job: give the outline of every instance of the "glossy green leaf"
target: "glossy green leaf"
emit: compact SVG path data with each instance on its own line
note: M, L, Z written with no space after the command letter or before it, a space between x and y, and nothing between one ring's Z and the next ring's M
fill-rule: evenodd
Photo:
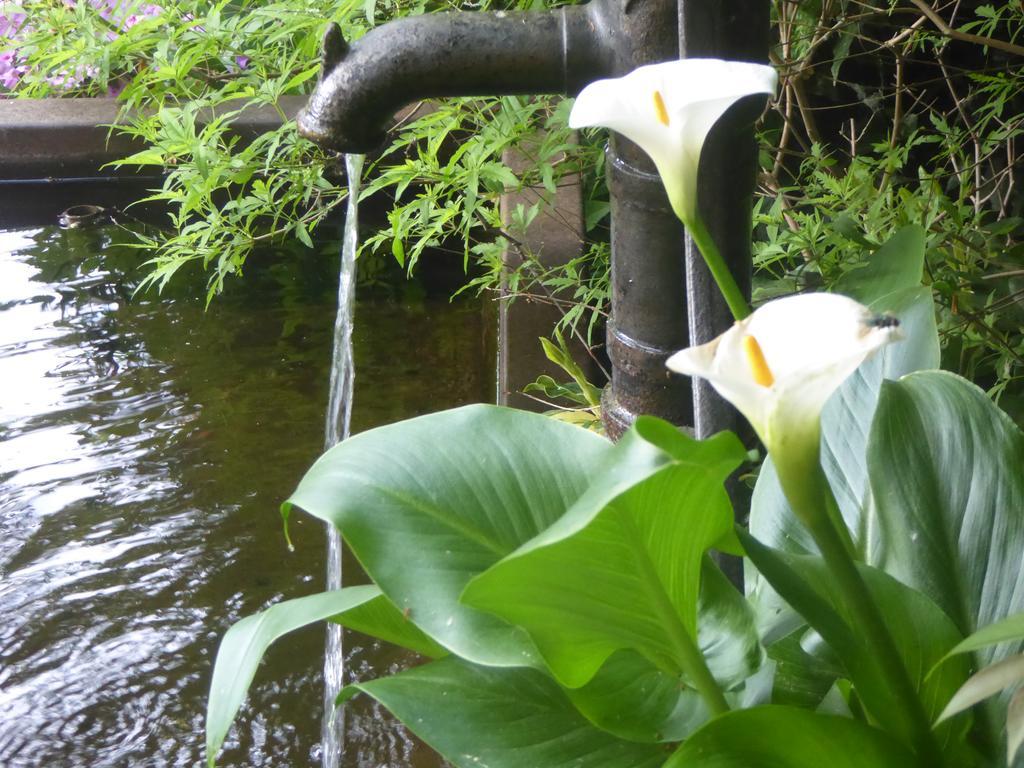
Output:
M906 768L915 764L914 756L885 733L853 719L820 714L804 709L779 706L768 706L730 712L710 722L681 745L663 768L823 768Z
M872 489L884 546L882 564L887 571L931 597L952 618L964 636L1024 609L1024 574L1020 568L1024 545L1024 433L974 385L954 375L942 372L918 373L884 385L870 439L869 460ZM1021 650L1021 642L973 650L980 667Z
M643 418L616 446L619 467L650 463L645 457L656 445L673 459L639 483L624 484L614 473L607 473L552 527L470 582L462 598L465 602L498 615L528 631L557 680L571 688L587 683L614 651L633 648L670 675L682 674L675 637L678 630L697 638L697 611L703 553L732 526L733 512L722 482L747 456L737 437L727 432L699 442L662 422ZM760 654L755 636L743 652L755 666Z
M328 451L308 472L289 502L337 526L372 579L409 619L438 643L471 662L503 666L535 663L535 650L525 633L499 618L458 602L467 582L545 530L564 515L596 479L629 485L669 461L662 451L650 446L631 463L605 468L614 450L611 443L593 433L537 415L511 409L476 405L429 415L358 434Z
M321 593L276 604L266 610L240 620L229 629L221 641L214 666L206 717L206 749L208 765L212 766L237 712L241 706L261 660L268 647L283 635L300 628L356 608L378 598L381 592L374 586L358 586L335 591Z
M818 656L812 656L801 646L801 639L807 631L803 626L768 646L765 651L776 666L775 678L771 701L777 704L796 706L808 709L815 709L819 707L837 679L846 675L845 670Z
M936 722L941 722L1010 687L1024 681L1024 654L1017 654L984 668L968 679L952 698L939 716Z
M577 712L561 689L547 676L533 669L481 667L450 657L390 677L348 686L342 694L342 700L361 692L372 696L456 768L657 768L666 758L662 746L622 740L593 726Z
M709 714L699 694L691 688L681 685L679 679L657 668L647 659L635 651L621 650L612 654L593 678L582 687L565 691L574 706L590 721L603 730L627 740L650 743L682 740L708 720Z
M722 572L709 556L705 554L701 567L701 579L697 613L697 632L698 644L714 676L728 687L752 675L765 659L757 630L756 619L751 605Z

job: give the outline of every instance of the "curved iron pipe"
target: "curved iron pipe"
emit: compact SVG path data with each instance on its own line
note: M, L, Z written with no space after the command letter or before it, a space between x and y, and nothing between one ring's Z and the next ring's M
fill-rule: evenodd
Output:
M372 30L349 47L336 24L331 24L325 36L321 80L298 119L299 133L324 147L344 152L366 152L380 145L395 111L410 103L430 97L561 93L576 94L586 83L614 72L624 4L619 0L596 0L586 5L539 12L459 12L423 15L396 20Z

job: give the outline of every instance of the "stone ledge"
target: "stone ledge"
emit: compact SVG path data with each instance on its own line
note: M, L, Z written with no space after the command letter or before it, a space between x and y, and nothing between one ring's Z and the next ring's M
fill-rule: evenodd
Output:
M135 170L103 168L105 164L141 150L143 145L126 136L110 132L108 126L117 122L120 103L113 98L78 98L74 99L0 99L0 183L7 180L85 178L102 176L133 177ZM254 107L245 110L234 119L233 130L244 139L251 139L282 124L280 114L271 107ZM291 119L305 103L307 97L291 96L281 98L281 108ZM212 109L207 120L215 115Z

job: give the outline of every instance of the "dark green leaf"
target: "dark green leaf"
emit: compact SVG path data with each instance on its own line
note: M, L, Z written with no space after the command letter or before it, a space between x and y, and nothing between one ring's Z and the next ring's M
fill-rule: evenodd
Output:
M817 630L842 663L860 698L877 721L897 725L904 721L904 714L892 698L890 684L883 674L877 660L861 640L862 634L824 562L819 557L793 555L764 547L747 534L740 535L750 558L776 590ZM946 664L929 676L931 669L960 638L957 628L936 604L923 594L905 585L878 569L861 564L859 569L889 629L901 658L920 697L927 715L934 719L970 673L965 658L955 665Z
M597 726L623 738L645 742L678 741L686 737L710 717L700 696L692 688L682 685L679 678L659 670L648 660L634 651L618 651L609 658L590 682L578 689L568 689L567 693L577 708ZM706 556L703 563L699 618L699 643L719 679L735 680L743 677L758 661L757 637L749 605L710 559ZM726 694L731 704L742 707L767 701L770 694L772 669L766 669L755 678L746 680L742 686ZM762 692L757 689L765 676L766 690Z
M606 475L603 465L613 450L611 443L589 432L534 414L489 406L471 406L426 416L359 434L331 449L311 468L289 502L337 526L375 583L426 635L458 655L481 664L514 665L534 663L534 648L524 633L498 618L459 603L458 598L468 581L550 526L576 502L594 478ZM668 459L652 448L645 464L623 469L622 483L634 482L633 472L648 472Z
M1024 433L973 384L946 372L917 373L884 385L871 435L868 454L872 488L884 546L881 562L887 571L930 596L951 617L964 635L1024 610L1024 576L1020 567L1024 544ZM1021 642L974 650L979 667L1021 650Z
M634 651L623 650L613 653L594 677L581 688L566 690L568 697L579 711L601 729L627 740L651 743L682 740L708 720L708 711L699 694L691 688L682 685L679 679L658 669L648 660Z
M666 756L660 746L622 740L593 726L575 710L561 689L544 674L527 668L491 668L477 666L449 657L390 677L350 686L341 694L343 699L362 691L376 699L417 735L457 768L657 768Z
M838 678L846 676L845 670L836 667L819 656L812 656L803 649L801 641L807 630L802 627L768 646L766 650L769 657L777 665L771 701L777 704L797 706L813 710L819 706Z
M906 768L915 764L914 756L883 732L851 719L819 714L803 709L778 706L769 706L731 712L710 722L686 741L663 768L823 768Z
M463 601L498 615L527 630L558 680L570 688L587 683L612 653L621 649L635 649L668 674L682 674L675 637L677 629L697 638L697 611L703 555L732 525L733 513L722 482L747 457L741 442L729 432L703 441L693 440L667 423L643 418L616 446L617 461L555 525L470 582ZM748 665L738 677L747 677L759 659L759 647L746 612L731 615L740 656ZM666 453L660 470L645 477L632 466L648 467L656 462L656 445ZM724 642L728 655L734 654L732 642Z

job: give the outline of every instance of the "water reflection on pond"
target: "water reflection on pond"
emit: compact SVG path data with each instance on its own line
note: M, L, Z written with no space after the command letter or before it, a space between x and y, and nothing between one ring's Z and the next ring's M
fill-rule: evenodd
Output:
M297 597L323 588L324 535L317 522L293 517L294 553L286 549L277 508L322 447L336 285L336 256L265 257L206 311L202 280L170 288L163 299L133 297L139 253L114 245L117 229L47 229L0 233L0 764L8 768L35 766L195 766L201 762L203 717L210 665L220 636L230 623L281 598ZM353 431L493 395L492 350L484 311L476 300L449 304L447 291L412 288L360 298L354 339L357 373ZM297 766L317 763L323 631L315 628L272 650L219 766ZM395 730L369 728L356 712L345 766L406 766L420 761ZM352 670L365 670L374 653L353 639Z

